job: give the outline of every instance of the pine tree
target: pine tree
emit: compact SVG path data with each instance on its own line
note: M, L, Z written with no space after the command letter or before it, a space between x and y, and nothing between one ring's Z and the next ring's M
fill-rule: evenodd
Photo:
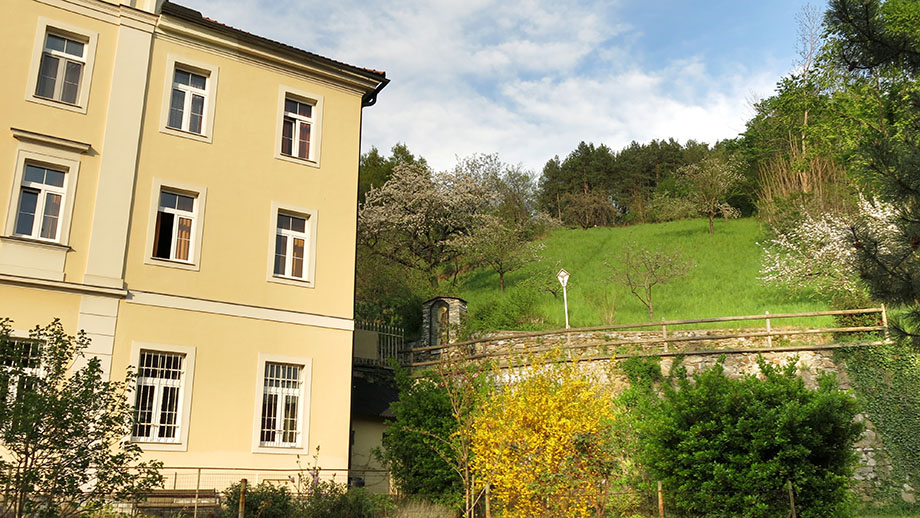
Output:
M863 130L860 148L848 167L882 197L899 209L894 237L883 238L867 224L855 224L851 230L853 243L858 252L858 269L874 297L903 311L894 328L912 340L915 347L920 349L920 4L911 0L832 0L824 20L828 30L831 58L845 69L850 84L875 97L876 108L871 115L862 114L855 116Z

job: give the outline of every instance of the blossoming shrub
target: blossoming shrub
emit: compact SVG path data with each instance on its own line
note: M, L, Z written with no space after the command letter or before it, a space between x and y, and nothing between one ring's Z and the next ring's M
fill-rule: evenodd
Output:
M499 372L497 376L503 381L481 404L473 425L473 470L481 484L491 483L494 495L503 509L502 517L517 518L544 516L586 517L603 515L617 486L624 463L622 452L618 450L617 408L608 384L601 381L601 374L584 371L577 363L564 361L557 352L530 362L525 366Z

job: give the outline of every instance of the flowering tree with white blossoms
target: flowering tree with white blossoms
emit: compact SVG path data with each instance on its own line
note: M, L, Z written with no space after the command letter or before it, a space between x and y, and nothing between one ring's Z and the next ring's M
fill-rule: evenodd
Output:
M858 227L878 236L883 247L894 247L897 211L892 205L860 196L854 216L826 213L819 216L806 215L796 226L761 245L764 250L764 256L760 272L762 280L766 283L786 286L796 290L813 289L820 295L832 298L841 295L852 295L865 294L865 288L859 278L854 230Z
M432 286L437 285L439 268L454 261L461 253L454 243L454 238L468 233L481 222L482 216L493 204L496 196L477 175L459 168L452 172L434 174L427 168L414 164L398 164L389 180L379 188L373 188L367 193L365 202L359 212L359 238L372 252L406 268L417 270L427 276Z

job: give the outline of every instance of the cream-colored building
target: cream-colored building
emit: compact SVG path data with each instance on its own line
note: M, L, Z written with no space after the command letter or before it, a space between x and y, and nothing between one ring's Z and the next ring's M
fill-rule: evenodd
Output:
M362 107L371 105L387 82L383 73L344 64L225 26L184 7L156 0L6 0L0 25L5 80L0 83L0 190L0 316L10 317L18 334L58 316L71 334L84 329L92 339L92 350L113 378L138 368L137 392L131 395L138 413L131 439L168 466L293 468L296 454L308 457L319 447L322 468L348 467L357 183Z

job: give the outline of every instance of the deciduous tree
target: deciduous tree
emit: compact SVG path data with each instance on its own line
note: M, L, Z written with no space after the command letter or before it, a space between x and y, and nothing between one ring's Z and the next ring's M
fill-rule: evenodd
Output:
M50 517L83 516L102 507L108 499L131 501L163 482L158 470L162 463L154 461L140 462L141 449L129 440L134 417L128 394L132 389L133 373L128 373L125 380L106 381L98 358L83 356L91 341L82 331L75 337L65 333L59 320L32 330L28 339L12 338L9 319L0 320L0 443L5 453L0 462L0 484L4 489L4 497L0 506L0 516L10 517L37 516Z
M627 287L648 309L650 319L654 318L654 310L653 291L654 287L684 276L689 272L693 265L678 252L654 251L649 250L634 242L629 242L624 245L619 266L613 266L608 263L613 269L612 278Z
M727 203L729 199L744 179L740 171L740 165L734 158L715 155L710 155L699 163L687 165L679 171L681 175L688 185L689 197L700 213L706 215L709 220L709 234L714 232L713 220L717 214L727 218L740 216L739 211Z

